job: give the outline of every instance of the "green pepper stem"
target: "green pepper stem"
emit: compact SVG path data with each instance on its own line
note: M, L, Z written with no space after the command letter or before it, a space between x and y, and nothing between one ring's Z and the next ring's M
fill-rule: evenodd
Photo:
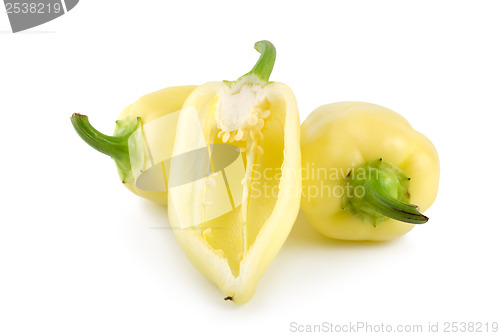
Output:
M352 214L372 223L375 226L379 223L390 218L400 221L415 224L421 224L427 222L429 218L420 213L417 206L409 203L410 198L409 189L409 177L400 169L385 160L379 159L365 162L352 170L345 179L344 194L342 200L342 205L344 210Z
M240 77L238 80L251 75L255 75L259 79L265 82L268 82L275 63L276 55L276 50L273 44L267 40L263 40L255 43L255 49L261 54L258 60L252 69L246 74Z
M126 177L131 170L130 156L129 152L128 143L129 138L134 131L140 126L140 118L136 118L130 123L123 123L118 125L122 127L119 136L109 136L102 133L95 129L90 123L87 116L76 113L75 112L71 117L71 121L75 130L82 139L90 146L98 151L111 157L116 162L122 182L128 182Z
M375 211L382 215L404 222L415 224L422 224L428 222L428 217L420 213L417 206L403 202L385 193L381 188L367 185L365 187L365 198L366 206L370 207Z

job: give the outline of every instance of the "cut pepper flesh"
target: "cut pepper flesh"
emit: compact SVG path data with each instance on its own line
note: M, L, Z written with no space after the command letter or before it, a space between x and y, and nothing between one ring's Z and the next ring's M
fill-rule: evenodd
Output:
M244 118L235 118L230 123L222 109L234 102L225 104L223 100L232 96L227 94L231 89L226 83L209 83L195 90L186 101L179 117L174 148L173 157L181 157L184 153L199 150L207 152L206 164L208 172L205 177L182 185L178 182L181 169L184 182L189 170L189 163L182 160L171 163L169 181L169 218L177 238L187 254L195 265L222 289L225 295L240 303L246 302L253 294L259 279L285 240L294 222L299 207L301 182L299 140L299 119L295 98L287 86L281 83L251 84L259 99L255 100L239 97L243 90L236 92L232 97L238 108ZM225 169L217 170L214 163L220 157L214 158L216 145L228 145L238 152L237 158ZM197 165L190 167L195 170L200 169Z

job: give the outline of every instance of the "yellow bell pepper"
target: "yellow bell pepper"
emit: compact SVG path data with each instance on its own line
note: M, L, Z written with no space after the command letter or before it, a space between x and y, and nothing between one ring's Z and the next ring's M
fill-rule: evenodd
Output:
M428 218L421 213L430 207L437 194L439 178L439 160L435 147L426 137L414 130L406 120L398 114L386 108L373 104L358 102L341 102L320 107L311 113L301 127L301 140L303 175L303 188L301 208L310 224L327 237L346 240L389 240L404 235L412 229L414 225L427 222Z
M104 135L95 129L89 122L87 116L76 113L71 117L72 124L77 132L84 141L97 150L109 156L115 161L121 181L131 191L137 195L157 203L167 205L166 188L155 188L148 190L137 185L137 181L132 171L132 167L137 166L139 170L146 169L145 157L149 147L157 148L167 159L171 156L178 112L189 95L197 86L179 86L166 88L146 95L124 109L118 118L113 136ZM147 140L144 144L145 130L150 130ZM131 155L130 146L134 147L136 155Z
M253 296L258 282L289 234L299 209L301 184L300 147L300 121L294 94L285 84L268 81L275 59L275 48L269 41L261 41L254 44L261 56L251 71L234 82L210 82L195 89L186 100L180 113L168 179L169 188L168 212L173 231L179 243L194 265L221 289L226 298L238 303L245 303Z

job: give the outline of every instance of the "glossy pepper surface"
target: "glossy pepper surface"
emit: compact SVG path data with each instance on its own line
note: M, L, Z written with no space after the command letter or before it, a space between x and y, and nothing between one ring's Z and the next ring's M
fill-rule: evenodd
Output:
M304 175L301 207L309 223L324 235L333 238L347 240L389 240L403 235L410 231L416 224L425 223L428 218L421 213L430 207L437 194L439 178L439 160L435 147L425 136L414 130L402 116L386 108L373 104L358 102L343 102L322 106L311 113L301 127L302 164Z

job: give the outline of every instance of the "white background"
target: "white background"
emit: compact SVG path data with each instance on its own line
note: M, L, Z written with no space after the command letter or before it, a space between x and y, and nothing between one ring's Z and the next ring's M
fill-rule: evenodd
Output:
M498 1L245 1L81 1L72 11L58 19L22 33L11 34L6 14L0 13L1 196L0 227L0 335L172 335L191 334L226 335L291 334L290 322L303 324L365 322L376 324L420 324L454 322L500 322L499 238L500 234L499 198L500 26ZM252 44L261 39L273 41L279 54L271 79L289 84L298 99L302 122L313 109L325 103L347 100L366 101L386 106L402 114L417 129L432 140L440 155L442 172L438 198L426 214L432 219L400 239L387 243L354 243L329 240L314 232L301 214L284 246L260 282L255 297L243 307L223 300L222 294L191 265L178 246L169 228L166 209L134 196L121 186L112 160L88 147L75 133L69 119L73 112L88 114L95 127L110 134L120 110L144 94L169 86L235 79L250 69L258 56Z

